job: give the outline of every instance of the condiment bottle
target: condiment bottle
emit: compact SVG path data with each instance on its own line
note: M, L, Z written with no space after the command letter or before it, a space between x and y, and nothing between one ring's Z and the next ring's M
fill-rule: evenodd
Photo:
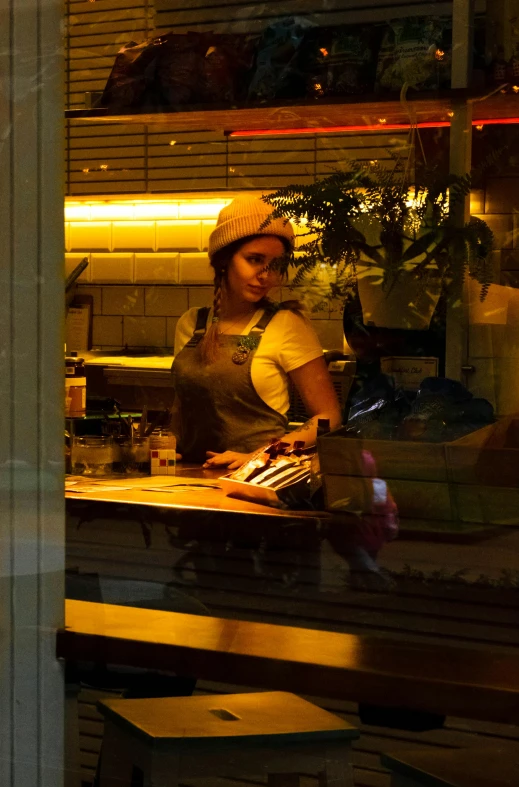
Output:
M317 424L317 437L320 437L326 434L330 431L330 420L326 418L322 419L318 419Z
M86 376L84 358L77 358L77 352L73 352L70 356L65 357L65 415L68 417L80 417L86 415Z

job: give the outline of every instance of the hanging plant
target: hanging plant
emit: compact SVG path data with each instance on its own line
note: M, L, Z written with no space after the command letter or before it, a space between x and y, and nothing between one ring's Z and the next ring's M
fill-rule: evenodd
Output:
M473 176L440 175L434 170L419 164L414 170L413 178L409 177L409 161L396 158L389 170L376 163L353 162L348 171L336 171L312 184L286 186L262 198L274 209L270 219L285 217L304 229L298 255L291 258L289 264L296 269L291 284L307 291L319 289L321 297L347 299L358 286L366 322L387 327L427 328L441 291L445 291L450 302L455 303L460 300L464 281L467 275L479 282L481 301L485 298L493 276L490 253L493 247L493 235L486 222L473 217L463 226L458 226L452 217L456 207L470 192Z

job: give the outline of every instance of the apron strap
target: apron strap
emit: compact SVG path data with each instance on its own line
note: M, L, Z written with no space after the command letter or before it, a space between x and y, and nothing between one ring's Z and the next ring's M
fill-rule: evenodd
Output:
M193 347L197 345L205 334L207 321L210 309L210 307L203 307L198 310L195 329L191 338L184 347Z
M263 333L268 325L272 318L278 310L278 304L274 303L268 304L259 320L251 329L249 335Z
M249 335L259 333L263 333L270 322L277 312L284 309L291 309L291 301L278 303L274 302L270 302L265 309L263 314L258 321L252 328Z
M249 335L254 334L263 333L273 317L280 309L290 308L283 303L275 303L273 302L268 304L259 320L252 328ZM191 338L185 347L193 347L198 344L206 332L207 319L210 311L210 307L203 307L198 309L195 329Z

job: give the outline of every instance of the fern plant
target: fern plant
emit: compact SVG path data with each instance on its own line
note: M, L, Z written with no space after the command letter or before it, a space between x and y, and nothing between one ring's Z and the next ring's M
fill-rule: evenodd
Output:
M404 163L398 160L390 170L377 163L366 164L354 162L348 171L336 171L312 184L285 186L262 198L274 209L269 220L283 217L304 228L298 258L292 257L289 264L296 268L291 286L320 287L323 295L329 298L346 298L352 293L357 279L367 276L374 277L388 295L404 273L420 280L433 268L450 301L459 301L464 279L468 275L481 284L480 299L484 300L493 277L490 255L493 245L493 233L484 221L473 217L461 228L452 218L457 205L469 194L474 175L438 175L437 171L418 165L411 183Z

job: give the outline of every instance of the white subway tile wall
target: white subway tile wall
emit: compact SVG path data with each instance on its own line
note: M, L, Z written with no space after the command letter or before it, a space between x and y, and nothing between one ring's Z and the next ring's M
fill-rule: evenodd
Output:
M82 253L65 253L65 276L68 277L68 276L86 256L89 261L89 265L81 274L77 280L80 283L85 283L91 281L91 275L90 254Z
M214 291L213 287L190 287L186 288L188 292L188 302L189 308L200 308L206 306L212 306Z
M89 221L87 222L70 222L69 251L100 251L107 252L112 250L112 224L109 222L97 222Z
M202 223L198 220L186 220L182 221L156 221L156 251L177 251L192 252L201 250L202 228Z
M103 287L102 302L102 310L104 315L112 315L135 316L144 315L144 293L143 288L132 286L113 286L111 287Z
M121 348L123 345L123 316L93 316L93 346Z
M78 292L92 295L94 299L93 345L102 349L148 346L173 348L175 329L179 317L188 308L213 305L213 277L207 254L208 240L219 212L235 195L228 198L186 199L106 198L101 202L96 198L75 199L66 202L66 244L65 265L67 274L87 255L91 263L80 279ZM342 308L340 304L330 306L323 304L311 317L326 347L342 347ZM286 286L271 293L274 299L297 298ZM291 270L289 282L295 273Z
M134 253L113 253L109 254L91 253L91 281L97 283L110 283L114 284L121 283L133 283L134 279Z
M112 223L112 251L155 251L155 247L156 243L155 238L156 231L155 222L151 221L147 222L141 221L130 221L120 222L116 221Z
M215 223L221 209L231 201L218 199L205 201L199 200L192 200L185 202L179 204L179 218L184 219L213 219L213 224Z
M156 316L179 317L188 309L188 290L184 287L158 286L156 287L146 287L144 292L145 306L145 312L146 316Z
M123 340L124 344L132 347L166 347L166 317L142 317L123 317Z
M102 315L102 287L98 286L81 286L78 292L82 295L87 295L92 297L93 301L93 315Z
M202 236L201 247L202 251L208 251L209 237L216 225L216 221L214 220L212 221L202 221Z
M512 213L502 213L504 214L476 215L476 217L485 221L488 225L494 234L495 246L499 249L508 249L513 247L514 243L514 221Z
M179 282L182 284L205 284L212 281L213 277L212 268L211 268L208 255L201 253L197 254L189 253L181 253L179 267Z
M178 283L179 269L179 253L135 253L135 283L155 283L159 284L174 283Z

